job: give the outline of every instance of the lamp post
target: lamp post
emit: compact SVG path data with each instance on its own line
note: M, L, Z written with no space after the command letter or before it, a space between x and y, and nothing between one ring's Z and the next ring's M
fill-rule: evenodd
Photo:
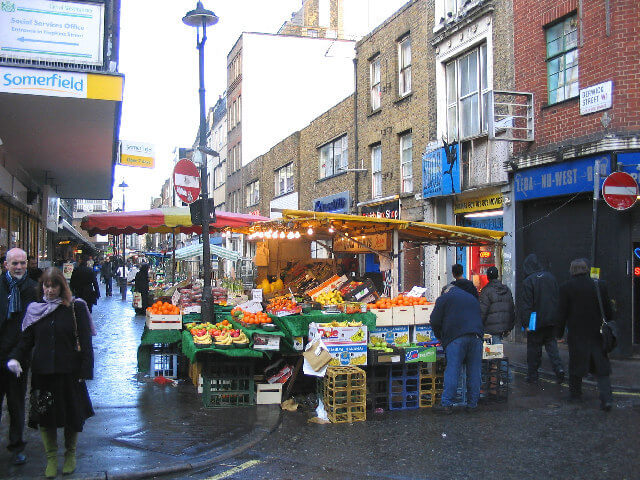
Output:
M186 26L197 27L197 48L199 52L199 105L200 109L199 128L199 143L198 150L202 153L201 172L201 197L202 218L203 270L204 280L201 315L203 321L211 321L211 259L209 239L209 221L210 223L208 196L208 183L206 147L206 126L205 103L204 72L204 48L206 40L206 27L218 23L218 18L212 11L204 9L202 2L198 0L196 9L189 12L181 19Z
M120 289L122 300L126 300L126 296L127 280L125 275L120 281ZM123 269L122 271L124 275L125 270L126 260L126 250L125 235L123 232L122 237L122 255L123 263L122 265ZM129 187L125 182L123 178L121 183L117 187L122 189L122 211L124 214L125 208L125 189Z

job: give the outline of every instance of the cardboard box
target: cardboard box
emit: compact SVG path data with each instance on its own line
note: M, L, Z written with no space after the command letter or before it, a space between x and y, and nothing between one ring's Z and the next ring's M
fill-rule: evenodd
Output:
M180 330L182 329L182 314L174 315L152 314L147 311L146 314L146 325L149 330L157 330L161 329L166 330L171 330L175 329Z
M253 333L253 342L254 340L253 349L256 350L273 350L277 351L280 347L280 341L281 337L275 335L263 334Z
M309 341L311 342L318 338L321 338L324 344L328 346L332 344L367 344L367 327L364 325L356 327L334 327L330 326L324 327L317 323L311 323L309 326Z
M344 297L345 300L349 300L361 302L368 298L372 296L377 297L377 292L373 283L370 279L366 279L363 284L358 286L346 294Z
M485 359L502 358L504 355L503 344L494 344L496 345L491 344L483 343L483 353L482 358Z
M282 397L282 391L283 383L269 383L265 384L261 383L256 383L256 404L260 405L263 404L280 404Z
M430 362L436 362L436 347L426 347L418 346L416 347L410 347L404 349L405 357L405 363Z
M391 309L393 312L393 326L397 326L414 325L414 310L413 306L395 306Z
M344 366L348 365L357 366L367 365L367 346L365 342L364 344L327 344L326 346L333 359L329 362L329 366Z
M413 329L412 336L412 343L420 343L432 341L436 340L433 330L430 325L415 325Z
M398 343L409 343L409 333L410 329L409 326L388 326L384 327L376 327L376 331L369 334L369 341L371 341L372 337L376 337L387 342L387 344L394 345Z
M337 288L349 279L344 275L341 277L335 275L330 278L316 287L312 289L306 291L305 294L309 296L314 300L322 293L337 289Z
M413 306L414 310L415 323L416 325L421 324L430 324L430 317L434 307L435 303L430 303L425 305L417 305Z
M376 315L376 326L393 326L393 311L391 308L387 309L377 309L371 308L373 309L368 310Z
M277 383L284 384L290 378L293 372L292 368L286 364L279 372L275 374L266 379L269 384Z
M304 341L303 337L292 337L292 345L294 350L299 351L303 351L304 349Z

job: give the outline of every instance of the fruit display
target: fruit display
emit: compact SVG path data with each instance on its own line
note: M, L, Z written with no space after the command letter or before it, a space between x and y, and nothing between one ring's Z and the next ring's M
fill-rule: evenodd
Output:
M381 298L374 303L367 304L367 308L371 308L382 309L390 308L396 306L404 306L425 305L429 303L426 298L422 297L411 297L402 295L398 295L398 296L392 299L388 298Z
M171 304L172 303L157 301L149 307L148 306L147 310L150 314L159 315L178 315L181 313L179 307Z
M340 294L344 297L347 297L349 293L350 293L356 289L360 286L364 284L363 282L351 281L349 282L348 282L339 289Z
M333 289L332 291L321 293L314 300L324 306L325 305L337 305L343 303L343 298L339 291Z
M362 312L361 308L361 304L359 303L353 302L349 302L344 305L344 313L349 314L354 314Z
M323 323L319 323L318 326L321 327L325 328L334 327L358 327L363 325L364 324L360 321L356 322L350 322L346 321L342 322L332 321L334 322Z
M275 314L279 312L285 312L293 314L301 313L302 309L295 301L288 297L282 296L272 298L266 308L267 312Z
M248 325L258 325L262 324L271 323L271 320L267 313L261 312L254 313L248 312L236 307L230 311L235 320Z
M249 343L249 339L247 338L245 333L240 330L234 330L226 331L227 330L220 332L220 335L214 336L214 345L218 347L225 346L247 346Z

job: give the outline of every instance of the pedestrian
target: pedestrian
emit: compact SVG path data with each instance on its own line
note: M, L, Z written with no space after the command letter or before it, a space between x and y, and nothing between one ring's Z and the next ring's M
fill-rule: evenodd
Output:
M144 314L146 310L149 305L149 264L143 263L136 274L134 279L135 285L135 291L141 294L142 301L142 305L141 309L135 309L139 313Z
M5 267L8 271L0 277L0 413L2 409L2 403L6 400L10 423L9 428L9 443L7 448L13 455L12 461L16 466L26 463L26 457L23 452L25 445L23 437L25 418L25 398L27 386L27 372L29 365L25 362L25 374L19 379L4 367L12 350L16 347L19 341L23 318L29 304L37 300L37 284L27 276L27 256L25 252L17 247L8 251L6 255Z
M38 268L38 263L37 258L32 256L28 256L27 274L30 278L36 282L38 282L41 275L42 275L43 271L42 269Z
M452 265L451 271L455 280L450 283L460 288L473 295L477 299L479 295L477 289L474 284L463 276L463 266L457 262L456 264Z
M570 263L570 272L571 278L560 286L558 315L559 319L560 335L564 334L564 325L568 328L567 341L569 353L569 377L570 401L575 402L580 401L582 396L582 378L589 373L595 374L599 391L600 409L610 411L612 407L612 395L610 378L611 368L607 353L604 351L600 331L602 319L596 288L600 289L601 297L605 318L612 319L611 305L607 289L606 283L601 281L595 282L589 277L589 265L587 259L576 259Z
M128 269L126 265L121 258L119 261L119 266L116 271L117 280L118 286L119 284L122 300L126 300L127 290L127 281Z
M492 335L492 344L502 344L503 340L513 328L515 323L515 307L512 293L508 286L504 285L498 278L498 269L494 266L487 268L487 277L489 281L482 290L479 295L479 299L482 322L484 326L484 333Z
M86 302L90 312L92 312L93 305L97 304L97 299L100 298L100 294L99 285L95 274L92 268L87 265L87 257L83 256L81 258L79 266L74 269L69 283L71 290L75 296L81 298Z
M112 281L114 272L113 269L113 264L110 257L107 257L104 262L101 268L100 272L102 280L105 285L106 296L112 296Z
M552 273L545 271L535 254L529 254L524 261L523 266L525 277L522 287L522 325L527 334L527 373L526 382L531 383L538 383L538 370L541 364L542 348L544 346L551 362L558 384L564 381L565 374L558 350L556 338L557 332L557 314L559 289L556 279Z
M477 406L481 387L482 343L483 328L478 300L471 294L457 286L450 284L444 290L436 302L430 318L430 323L435 335L440 341L445 351L446 359L446 366L444 374L444 389L441 400L441 410L445 413L451 413L455 398L462 365L466 366L467 380L466 384L467 394L466 410L473 411Z
M43 302L30 303L22 324L22 335L19 343L10 356L7 366L18 378L23 377L22 364L32 356L31 405L28 422L29 427L40 430L47 460L45 475L48 479L57 476L57 428L64 428L65 453L62 474L72 474L76 468L76 452L78 433L82 431L86 419L94 415L85 380L93 379L93 372L92 321L85 301L73 298L62 272L56 268L48 268L43 274L39 288Z

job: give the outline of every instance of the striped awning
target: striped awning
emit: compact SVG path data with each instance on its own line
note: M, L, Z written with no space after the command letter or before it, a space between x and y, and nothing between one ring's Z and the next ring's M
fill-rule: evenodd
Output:
M203 254L203 244L195 244L175 250L175 256L176 260L181 260L193 257L202 256ZM234 262L242 257L239 253L229 249L215 245L210 245L210 250L211 254L217 257L233 261Z

